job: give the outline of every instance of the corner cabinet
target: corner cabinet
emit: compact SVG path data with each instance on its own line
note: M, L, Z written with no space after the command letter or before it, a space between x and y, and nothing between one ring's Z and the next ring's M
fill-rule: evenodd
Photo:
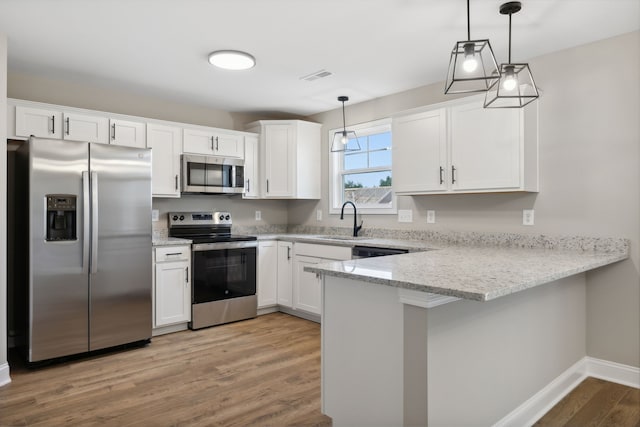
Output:
M278 241L260 241L258 244L258 261L257 284L257 305L258 309L277 305L278 265Z
M483 109L483 97L475 96L435 106L419 111L398 115L393 118L394 191L401 195L440 194L520 191L538 192L538 102L523 109Z
M259 147L258 136L248 135L245 138L245 163L244 168L245 190L243 194L243 199L255 199L260 198L259 171Z
M277 301L278 305L289 308L293 308L293 243L278 241L277 244Z
M154 277L153 308L154 314L153 325L154 329L183 323L185 330L187 324L191 319L191 278L190 273L191 251L190 246L161 246L154 249ZM154 330L154 335L158 334Z
M321 199L321 171L320 167L321 149L321 124L297 120L267 120L250 123L246 131L260 133L259 151L261 180L260 187L262 198L285 199Z
M182 142L182 133L180 128L172 126L168 126L152 123L147 123L147 136L146 147L152 149L152 195L155 197L180 197L180 154Z

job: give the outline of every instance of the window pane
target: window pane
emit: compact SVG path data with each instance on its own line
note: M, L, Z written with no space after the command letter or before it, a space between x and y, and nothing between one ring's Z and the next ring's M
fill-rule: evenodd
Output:
M369 167L391 166L391 150L387 150L383 151L377 151L369 153Z
M345 153L344 160L344 169L347 170L367 168L367 153L358 152L356 153Z
M369 136L369 150L375 150L385 148L391 148L392 144L391 139L391 132L386 132L384 133L376 134Z
M386 206L390 204L392 200L391 177L391 171L380 171L378 172L372 172L353 174L347 174L343 175L343 202L348 200L353 201L356 205L361 204Z

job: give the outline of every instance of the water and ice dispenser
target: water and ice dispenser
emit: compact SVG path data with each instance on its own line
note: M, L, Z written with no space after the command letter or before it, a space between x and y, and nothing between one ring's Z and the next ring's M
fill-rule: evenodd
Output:
M58 194L46 195L47 208L46 227L46 240L58 242L61 241L72 241L77 239L77 226L76 228L77 214L76 203L77 199L76 195Z

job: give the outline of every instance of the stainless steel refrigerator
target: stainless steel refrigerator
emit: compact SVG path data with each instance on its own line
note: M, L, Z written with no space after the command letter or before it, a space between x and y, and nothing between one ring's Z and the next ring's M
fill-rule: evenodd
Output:
M32 137L16 151L17 185L17 239L23 242L19 257L23 261L22 280L16 286L28 286L26 311L28 361L33 362L97 350L151 339L152 320L151 155L151 150L81 142L36 138Z

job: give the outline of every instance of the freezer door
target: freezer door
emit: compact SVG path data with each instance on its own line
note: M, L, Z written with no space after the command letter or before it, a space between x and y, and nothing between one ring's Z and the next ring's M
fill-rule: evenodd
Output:
M152 318L152 264L151 197L151 150L91 143L90 148L90 165L92 181L92 238L90 285L90 342L89 347L91 351L151 338Z
M29 221L29 342L28 361L33 362L88 351L88 345L88 242L84 225L88 219L88 214L85 210L88 201L83 193L83 172L88 171L88 143L32 138L24 151L18 154L24 167L28 167ZM75 235L72 239L47 241L47 195L62 194L76 197ZM59 230L65 220L61 217L56 225ZM62 212L51 212L54 216ZM85 187L88 188L88 182L84 181Z

